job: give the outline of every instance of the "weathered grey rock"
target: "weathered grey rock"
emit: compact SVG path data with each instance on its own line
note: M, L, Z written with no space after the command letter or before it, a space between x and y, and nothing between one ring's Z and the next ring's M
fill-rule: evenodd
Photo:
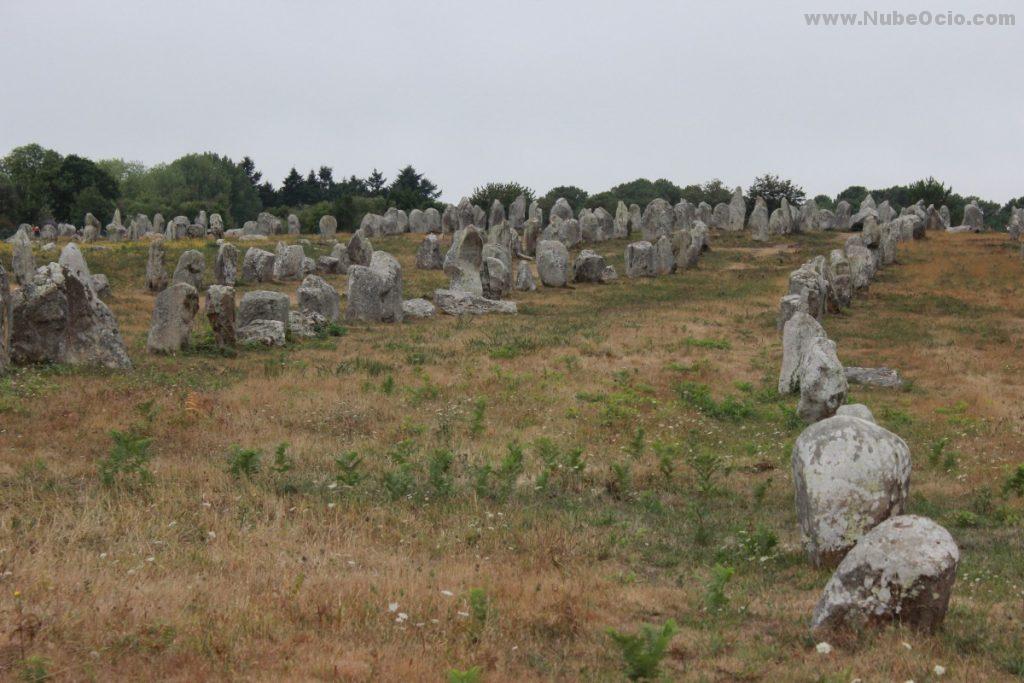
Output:
M828 295L826 280L808 264L804 264L801 268L791 272L789 279L789 285L788 294L794 294L799 295L807 301L808 311L814 318L819 319L825 314Z
M527 261L519 261L516 267L514 282L514 288L518 291L536 291L536 286L530 266Z
M593 212L595 218L598 222L598 229L596 235L596 241L602 241L609 240L615 238L615 219L609 212L602 207L597 207Z
M12 256L12 274L16 283L22 285L30 281L34 275L36 267L29 234L22 228L17 231L13 237L7 241L12 244L13 251Z
M528 220L536 218L543 227L543 210L537 200L533 200L528 207L527 218Z
M202 226L204 229L208 227L208 221L207 212L204 210L200 210L200 211L192 223ZM115 212L115 223L120 224L120 217L119 212Z
M836 229L836 216L834 212L828 209L819 209L816 215L816 229L820 231L832 231Z
M1006 228L1011 240L1018 241L1024 231L1024 208L1011 207L1011 213ZM935 218L941 223L937 213L938 212L934 212Z
M156 213L153 218L152 225L152 232L164 234L166 225L165 220L161 213Z
M242 278L247 282L252 283L269 282L273 280L274 268L275 254L255 247L250 247L245 253L242 266Z
M366 213L361 220L360 226L356 233L368 238L375 238L385 235L384 217L373 213Z
M225 228L222 216L218 213L214 213L210 215L209 222L209 231L214 237L219 238L223 236L225 231Z
M946 615L959 561L959 547L947 530L929 519L913 515L900 515L886 520L864 535L843 560L827 584L814 611L811 629L819 635L846 630L859 632L868 627L897 622L927 632L938 630Z
M62 248L58 263L66 268L76 276L76 277L92 289L93 286L91 274L89 269L79 247L73 243L69 243Z
M369 322L401 322L403 318L402 303L402 279L401 264L391 255L382 251L374 251L369 266L349 266L346 315L346 320L361 320Z
M729 222L721 228L733 232L743 231L746 217L746 204L741 187L737 186L728 205L729 209Z
M482 228L487 225L487 212L482 208L476 205L472 205L473 217L474 217L473 224L474 225Z
M409 230L411 233L420 234L426 234L428 231L426 216L422 210L418 209L413 209L408 213Z
M282 233L282 223L280 219L267 212L262 212L258 214L256 222L256 233L266 236L276 235Z
M452 234L459 229L459 211L456 206L449 204L445 206L441 216L441 234Z
M675 210L665 199L657 198L650 202L644 210L641 221L641 233L644 240L653 243L660 237L671 235L675 222Z
M581 239L583 243L592 243L598 241L598 235L601 227L598 219L590 209L583 209L580 213L579 223Z
M629 210L625 203L620 200L617 205L614 218L613 233L613 238L626 238L629 234Z
M348 243L346 249L349 264L354 265L369 266L373 252L372 242L358 231L352 237Z
M527 204L525 195L520 194L516 198L509 206L508 211L508 222L511 228L520 232L525 224L527 216Z
M276 249L272 272L274 281L301 280L304 275L305 265L305 254L302 246L298 244L288 245L278 241Z
M512 287L511 272L501 259L485 256L480 276L482 285L483 296L490 299L505 299Z
M806 422L811 423L833 416L837 410L845 401L848 390L848 384L843 371L843 367L837 357L835 343L828 339L819 337L810 340L800 361L799 374L799 385L800 397L797 408L797 415Z
M808 304L805 296L797 294L787 294L781 298L779 314L777 320L777 329L782 332L787 322L798 312L809 314Z
M228 242L223 242L219 247L215 260L214 267L214 280L216 284L232 287L236 284L239 252L236 246Z
M835 211L834 229L838 231L848 231L851 227L851 206L848 201L842 200L837 203Z
M483 295L482 281L480 279L480 271L483 265L483 239L480 233L472 224L467 227L457 230L453 237L452 244L445 256L443 263L443 270L450 279L450 289L467 292L479 296Z
M903 383L900 377L898 370L886 367L871 368L863 367L851 367L845 368L845 376L849 382L855 384L888 388L900 388Z
M984 212L976 203L972 202L965 206L964 211L962 225L948 229L953 232L981 232L984 228Z
M501 201L497 199L494 199L490 208L487 225L488 227L497 225L506 222L506 217L505 208Z
M877 221L879 217L875 201L869 193L860 204L858 211L850 218L849 224L849 228L852 229L861 224L869 217L873 218Z
M13 293L12 300L10 355L13 362L21 364L34 363L61 363L73 365L92 365L124 370L131 366L116 320L106 305L95 295L90 278L85 280L67 266L51 263L37 270L32 281Z
M814 199L808 199L799 208L799 218L795 227L797 232L804 233L819 232L818 217L818 208Z
M56 240L58 236L58 227L50 223L41 226L39 237L43 242Z
M582 242L582 233L579 221L574 218L568 219L550 223L542 232L538 241L551 240L560 242L568 248L572 248Z
M172 277L172 282L176 283L181 282L189 284L198 292L202 287L202 282L205 270L205 260L202 253L196 250L186 250L180 257Z
M407 231L408 227L408 218L405 212L395 207L390 207L384 214L382 226L382 233L385 235L394 235L401 234Z
M319 220L318 227L321 237L326 238L332 238L336 235L338 226L336 217L329 215L323 215Z
M802 363L811 342L816 339L827 339L827 335L817 320L807 313L798 311L793 313L783 327L783 353L778 390L780 394L787 394L799 391L802 367Z
M655 275L665 275L670 274L675 271L676 265L673 250L672 240L666 235L662 235L653 243L652 266Z
M299 310L304 313L316 313L328 322L336 322L339 317L339 310L340 296L334 288L320 277L316 275L307 275L298 289L297 296Z
M462 291L439 289L434 292L434 302L437 308L446 314L458 316L465 315L479 315L491 313L500 313L513 314L517 313L517 306L515 302L489 299Z
M876 422L873 414L869 408L863 404L848 404L839 407L836 412L836 416L846 416L860 418L872 423Z
M875 274L874 255L859 239L851 238L845 245L844 250L850 265L852 283L855 291L867 290Z
M255 290L244 294L238 307L238 326L242 328L257 320L271 320L280 322L283 326L287 326L290 303L289 297L285 293L263 290Z
M256 319L247 325L238 327L236 332L237 342L243 345L268 346L285 346L287 324L277 320Z
M91 212L87 212L84 218L84 226L90 226L94 227L97 231L102 228L102 224Z
M535 216L527 219L526 223L523 229L523 249L526 255L533 256L536 250L536 244L541 237L542 231L540 219Z
M627 278L646 277L652 277L655 275L654 262L654 247L649 241L644 240L627 244L625 251L625 269Z
M194 319L198 309L198 293L194 286L185 281L176 281L158 294L155 300L151 323L147 339L147 352L152 353L176 353L189 346L189 339Z
M7 273L0 263L0 375L5 374L11 365L10 348L12 321L11 319L13 303L10 288L10 283Z
M147 288L152 292L158 292L163 290L167 287L169 280L165 265L165 252L162 237L151 242L148 251L148 255L146 271L146 280Z
M502 262L508 272L512 273L512 252L508 247L500 243L488 242L483 245L481 254L483 262L488 258L495 258Z
M554 223L558 221L563 221L573 219L574 217L572 209L568 202L565 198L558 198L552 207L549 213L549 223Z
M604 271L607 266L604 257L593 251L588 249L584 249L579 253L574 262L573 267L573 282L582 282L599 283L603 282Z
M894 208L893 208L888 200L884 200L877 208L878 215L878 219L881 223L885 223L891 221L896 218L897 214Z
M719 203L715 205L710 217L711 223L707 226L723 230L727 230L730 225L730 212L729 205L725 203Z
M949 228L951 220L950 216L950 212L947 206L944 205L939 208L939 214L943 224L945 228Z
M671 237L671 244L673 260L672 264L673 270L686 269L696 267L701 251L701 244L699 239L695 239L694 233L689 230L676 230Z
M712 215L713 209L707 202L701 201L696 208L695 219L700 221L706 225L710 224L712 220Z
M323 275L333 275L341 273L341 261L338 257L322 255L317 258L316 263L316 273ZM341 251L344 252L343 246ZM346 270L347 273L347 265Z
M293 213L288 215L286 220L287 230L287 234L292 235L297 235L301 234L301 224L299 218Z
M235 291L233 287L224 285L212 285L206 290L205 303L205 312L213 333L215 342L219 348L225 348L233 346L236 341L236 326Z
M337 242L332 249L332 254L328 257L321 257L318 260L318 269L323 268L323 272L334 274L347 274L350 263L349 257L348 246ZM321 259L331 259L331 261L321 261Z
M170 240L176 240L185 239L188 235L188 228L191 223L186 216L177 216L169 221L165 230L165 237Z
M747 226L751 233L752 239L760 241L766 241L771 237L770 228L770 218L768 212L767 205L762 197L755 198L755 204L748 220Z
M402 306L404 318L424 319L433 317L436 313L436 308L432 302L422 298L416 298L403 301Z
M642 211L638 204L630 204L629 207L628 231L626 237L637 234L641 231L642 221Z
M853 277L851 263L842 249L835 249L830 252L829 259L829 265L832 275L832 288L837 301L841 308L846 308L851 305L854 291Z
M791 221L791 217L788 208L781 207L774 210L770 215L768 231L771 236L779 236L789 234L789 228Z
M563 243L553 240L543 240L537 243L536 254L536 261L539 277L543 285L549 287L565 287L569 280L569 251Z
M441 247L439 238L434 234L427 234L421 243L417 251L415 265L417 269L436 270L443 269L444 260L441 254Z
M903 513L909 492L911 465L909 448L901 438L873 422L852 416L835 416L811 425L799 436L793 447L792 456L796 509L806 552L814 566L835 566L863 535L888 518Z
M438 210L432 207L430 207L424 211L424 218L426 225L426 229L428 233L438 234L442 234L442 217Z

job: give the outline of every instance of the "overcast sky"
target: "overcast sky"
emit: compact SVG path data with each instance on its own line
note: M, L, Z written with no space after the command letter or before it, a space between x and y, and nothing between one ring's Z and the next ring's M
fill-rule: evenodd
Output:
M276 186L293 165L302 171L329 164L336 178L380 168L389 176L409 162L438 184L452 203L484 182L516 180L542 193L556 185L573 184L595 193L636 177L668 178L682 185L714 178L747 187L756 175L771 171L793 179L811 194L834 194L849 185L886 186L934 175L962 192L1004 201L1024 194L1024 88L1024 5L1007 0L922 2L881 0L748 2L554 0L236 1L0 0L0 153L29 142L94 158L121 157L151 165L191 152L214 151L238 159L247 154ZM882 10L916 11L1018 12L1016 27L807 27L803 12Z

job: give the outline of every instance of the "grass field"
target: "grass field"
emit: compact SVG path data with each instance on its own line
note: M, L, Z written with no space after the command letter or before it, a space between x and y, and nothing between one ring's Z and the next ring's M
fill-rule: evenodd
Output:
M347 324L342 335L222 356L211 347L205 319L196 327L196 348L176 357L149 357L144 345L154 298L144 290L145 244L85 245L89 267L110 277L111 301L135 367L124 374L68 367L18 368L0 382L0 678L75 680L623 680L628 668L608 629L628 633L672 619L680 626L660 665L666 680L930 681L945 666L944 680L1008 680L1024 676L1024 474L1015 492L1010 475L1024 463L1024 266L1004 234L940 235L901 248L900 258L849 311L823 321L845 365L896 366L908 381L902 390L853 388L850 401L867 403L882 424L908 440L913 460L910 512L931 516L952 531L963 558L945 627L932 637L897 628L851 635L820 655L808 633L809 616L830 573L810 567L801 551L790 482L790 448L802 426L795 416L796 398L775 393L781 350L774 317L790 270L846 237L824 233L757 246L740 236L720 236L696 269L664 278L516 294L520 315L419 321L396 325ZM430 296L446 277L413 269L417 237L408 235L374 241L404 263L405 297ZM215 245L182 242L168 246L169 268L185 248L204 249L211 274ZM621 274L624 240L599 245ZM327 279L344 293L344 275ZM296 294L293 283L268 287Z

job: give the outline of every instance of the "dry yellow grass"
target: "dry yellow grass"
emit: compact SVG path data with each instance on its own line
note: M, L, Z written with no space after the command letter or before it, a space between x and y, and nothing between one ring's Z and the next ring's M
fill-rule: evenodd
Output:
M444 680L448 669L480 666L483 680L619 680L623 663L605 632L675 619L681 627L662 666L667 678L689 680L928 680L935 663L947 667L946 680L1000 680L1021 672L1023 584L1021 500L1001 492L1010 469L1024 463L1023 267L1003 235L936 235L904 248L900 258L848 312L824 321L845 364L897 366L912 383L902 392L854 388L853 395L911 444L914 463L912 510L948 524L962 546L963 562L947 625L933 637L895 628L843 641L830 656L817 655L805 627L827 575L803 563L792 505L788 448L800 429L790 419L794 400L770 395L781 352L773 317L788 274L798 263L841 243L842 235L816 235L758 248L738 237L722 237L696 270L656 280L519 294L520 316L465 320L443 317L396 326L348 325L345 336L289 345L284 351L243 350L230 359L199 351L164 359L143 352L153 298L142 290L145 249L134 244L84 250L93 270L109 274L117 316L136 368L125 374L30 367L0 381L0 677L16 678L37 667L59 680ZM111 447L110 431L138 423L137 404L154 401L152 484L136 490L103 487L96 469ZM526 450L525 468L509 498L482 496L473 485L481 464L497 466L514 440ZM428 295L445 277L412 269L416 238L407 235L374 245L397 254L406 269L406 297ZM537 490L543 467L534 445L545 437L564 453L579 446L586 466L581 475L556 470L549 488ZM732 469L719 477L720 493L701 498L686 453L718 453ZM709 414L679 400L679 382L705 384L716 401L734 397L750 414ZM403 442L413 444L411 492L392 501L382 480L401 469L389 455ZM733 566L726 609L709 612L704 602L715 564ZM263 451L262 469L250 478L227 473L232 445ZM452 451L449 496L430 486L428 461L436 448ZM335 485L335 456L360 453L364 479L354 488ZM271 471L274 447L286 441L295 466L283 475ZM662 472L653 444L678 445L671 477ZM472 589L483 589L490 608L480 620L469 603ZM621 273L622 242L601 245ZM637 429L643 428L643 453L628 454ZM611 465L630 467L625 490ZM775 548L752 541L777 536ZM271 287L294 295L295 283ZM343 275L330 280L344 292Z

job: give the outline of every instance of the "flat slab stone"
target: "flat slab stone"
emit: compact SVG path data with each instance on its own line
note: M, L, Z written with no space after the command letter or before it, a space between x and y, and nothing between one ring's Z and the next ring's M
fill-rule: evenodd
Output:
M882 367L877 368L855 367L846 366L844 370L847 381L852 384L856 384L892 388L898 388L902 386L903 382L897 369Z

